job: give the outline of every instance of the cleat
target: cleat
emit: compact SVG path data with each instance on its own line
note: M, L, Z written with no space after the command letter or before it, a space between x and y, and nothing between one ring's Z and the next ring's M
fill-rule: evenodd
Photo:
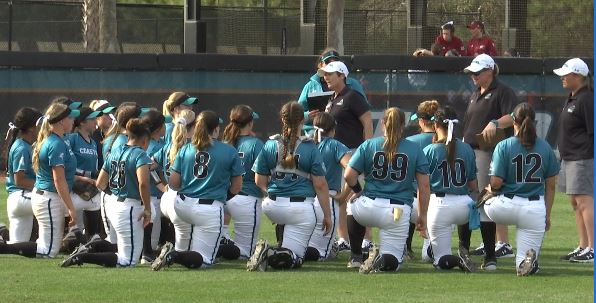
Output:
M336 242L336 243L338 247L339 252L346 251L352 250L351 249L350 244L346 241L342 239L341 239L337 241Z
M594 261L594 251L591 247L587 247L578 255L574 257L570 258L570 261L576 263L593 263Z
M484 256L485 254L484 245L483 243L475 249L469 252L470 255L479 256Z
M578 246L578 247L569 253L565 255L560 257L560 260L564 261L568 261L573 257L575 257L581 254L584 249Z
M327 257L327 259L333 259L337 258L338 255L340 250L339 249L337 242L334 242L332 245Z
M247 271L258 271L262 272L266 271L268 264L268 257L269 245L267 240L262 239L257 242L255 250L253 254L250 258L247 263Z
M151 265L151 269L154 271L158 271L162 269L162 268L166 266L170 267L173 262L173 257L175 253L174 246L171 242L166 242L162 247L161 251L157 258L153 261Z
M526 252L525 258L522 262L518 268L517 272L517 276L528 276L533 274L537 272L538 270L537 255L535 249L531 249Z
M421 260L424 262L429 263L433 263L432 250L432 248L430 244L430 240L426 239L424 239L421 254Z
M514 253L510 244L508 243L498 243L495 250L495 254L496 258L505 258L514 257Z
M155 258L149 255L143 255L140 262L142 264L152 264L155 260Z
M363 260L362 262L363 258L362 255L352 255L347 265L347 268L359 268L362 266Z
M88 248L84 245L80 244L82 245L77 246L73 252L61 263L61 267L69 267L73 265L77 265L81 266L83 263L81 259L80 261L80 256L85 253L88 253Z
M458 251L459 262L458 266L462 271L471 273L476 271L476 267L472 261L469 254L468 250L462 247L460 247Z
M486 261L486 260L482 263L481 268L482 269L486 271L495 271L497 268L497 262L494 260Z
M220 245L235 245L235 242L234 241L230 239L225 237L221 237L220 241Z
M369 257L368 258L359 268L359 273L364 274L368 274L372 272L376 272L380 271L383 262L382 261L382 256L379 252L379 248L375 246L373 246L370 251Z

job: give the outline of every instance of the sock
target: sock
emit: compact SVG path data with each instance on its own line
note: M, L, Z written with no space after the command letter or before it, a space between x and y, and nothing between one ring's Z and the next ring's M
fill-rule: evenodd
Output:
M101 252L99 253L84 253L79 256L80 260L84 263L88 263L95 264L106 267L116 267L117 265L118 258L116 254L111 252Z
M220 245L218 251L217 256L229 260L237 260L240 256L240 249L235 245L231 244L228 244L224 245Z
M398 259L394 256L390 254L382 254L381 257L382 267L381 265L380 271L395 271L399 268L399 263Z
M468 250L470 249L470 241L472 233L469 229L469 226L467 222L466 224L458 225L458 229L459 247L462 247Z
M438 262L437 266L442 269L451 269L459 265L459 259L457 256L451 255L443 255L438 261Z
M413 250L412 249L412 241L416 225L414 223L411 223L409 224L408 237L406 241L407 249L409 251Z
M197 252L193 251L185 251L181 252L175 252L173 256L173 260L174 262L182 265L190 269L193 269L200 268L203 263L203 258L201 254Z
M316 248L312 247L307 247L306 250L304 257L304 261L317 261L320 259L320 255L318 250Z
M117 253L118 252L118 248L117 244L114 244L110 243L111 248L111 252Z
M350 241L351 251L353 255L362 255L362 248L361 248L366 229L365 227L361 225L355 220L352 215L347 216L347 221L348 233Z
M161 228L160 237L158 243L162 245L166 242L175 243L175 232L174 227L169 218L165 217L161 217Z
M101 220L101 214L100 210L96 210L98 211L84 211L85 231L85 235L87 239L90 239L93 235L98 234L100 234L100 226L102 225Z
M496 225L494 222L481 222L481 226L480 226L485 253L485 261L496 261L495 252L495 247Z
M432 249L432 245L429 244L428 248L427 246L427 250L426 252L428 257L432 260L434 260L434 254Z
M32 230L30 240L30 242L34 242L38 239L39 235L39 227L37 219L34 216L33 221Z
M284 225L277 224L275 227L276 237L277 243L278 241L278 245L280 248L283 241Z
M142 254L145 256L152 256L154 255L153 250L151 246L151 237L153 225L153 223L149 223L146 227L144 227L143 249Z
M34 242L24 242L20 243L8 244L0 242L0 254L14 254L19 255L30 258L35 258L37 250L37 244Z

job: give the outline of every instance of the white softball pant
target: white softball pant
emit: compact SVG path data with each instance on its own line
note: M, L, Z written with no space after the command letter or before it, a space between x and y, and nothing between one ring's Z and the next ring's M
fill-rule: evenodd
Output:
M210 204L200 204L203 200L195 198L186 197L182 198L179 194L175 200L174 209L179 218L189 224L193 225L194 227L191 233L191 246L190 250L202 254L204 265L213 265L219 246L220 235L222 234L224 217L223 202L215 200Z
M72 192L70 195L77 215L77 227L82 230L84 229L84 211L96 211L101 209L101 196L99 193L93 197L88 201L83 199L78 195ZM66 212L66 216L68 215Z
M116 196L110 195L104 198L109 201L106 205L106 210L107 216L116 234L118 251L117 253L119 266L135 266L141 255L143 244L144 231L143 226L143 219L139 219L144 212L144 208L140 200L132 199L126 199L123 201L118 201Z
M290 198L280 197L276 197L276 200L272 200L268 197L264 199L262 207L263 211L266 215L273 223L285 225L284 227L282 247L291 250L298 258L303 258L316 225L316 212L313 204L315 198L307 198L302 202L290 202Z
M37 241L37 254L43 257L48 257L53 258L58 254L64 234L64 226L65 222L64 215L66 208L63 201L57 193L46 191L41 192L34 188L31 197L31 204L34 216L36 217L39 227L39 237Z
M243 258L250 258L250 257L254 251L259 234L262 212L262 199L251 196L241 195L237 195L225 203L225 211L230 214L233 221L234 231L234 241L240 252L240 256Z
M177 192L170 189L162 195L160 203L160 211L165 217L169 218L173 225L175 230L175 241L174 245L176 251L187 251L191 250L191 246L192 236L194 230L194 226L186 222L179 217L176 213L174 208L175 202L177 198Z
M490 199L485 203L484 208L487 216L497 224L509 225L513 225L517 226L516 241L517 250L516 255L516 266L518 267L524 259L526 251L530 249L534 249L538 257L545 233L546 221L546 209L543 195L537 200L531 201L527 198L515 196L511 199L502 195Z
M100 201L101 201L100 205L102 220L106 234L106 238L105 240L113 244L117 244L117 237L116 232L110 221L110 220L107 214L107 208L109 208L109 205L113 199L109 199L110 196L103 192L100 192Z
M20 190L10 194L7 199L7 213L9 221L9 237L10 239L9 244L15 243L26 242L30 241L34 217L31 201L31 192Z
M332 227L332 232L324 236L323 225L323 217L324 219L323 211L320 205L318 198L315 198L314 206L316 217L316 225L309 242L308 246L317 249L321 260L326 260L329 256L330 251L331 253L331 248L335 240L337 222L339 218L339 203L330 196L336 196L336 191L331 190L329 191L330 199L330 204Z
M434 265L437 265L440 258L446 255L452 255L452 248L451 244L453 230L452 225L461 225L469 221L469 208L468 204L472 202L471 198L466 195L455 195L447 194L443 197L438 197L431 193L427 215L427 227L434 257Z
M389 199L377 198L373 200L365 196L360 196L350 204L351 212L357 222L364 226L371 227L376 227L380 229L380 245L379 249L381 254L390 254L397 258L401 264L403 261L403 254L408 234L411 210L412 209L409 205L391 204ZM402 209L402 213L396 221L394 218L394 208Z

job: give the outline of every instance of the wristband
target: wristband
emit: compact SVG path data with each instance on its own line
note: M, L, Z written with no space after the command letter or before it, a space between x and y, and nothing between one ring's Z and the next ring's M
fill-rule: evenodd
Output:
M358 193L362 191L362 188L359 182L357 181L355 185L351 186L350 187L354 193Z
M489 122L492 123L496 126L495 127L499 128L497 127L499 127L499 123L498 120L494 120L494 119Z
M156 185L160 183L161 183L161 179L156 171L150 171L150 175L154 185Z

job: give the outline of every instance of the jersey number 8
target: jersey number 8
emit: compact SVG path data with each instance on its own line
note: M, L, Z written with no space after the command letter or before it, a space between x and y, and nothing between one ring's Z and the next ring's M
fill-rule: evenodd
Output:
M125 171L126 161L111 161L110 174L110 179L109 184L110 188L114 189L118 189L123 188L126 184Z
M208 174L208 166L210 159L210 154L204 151L200 151L195 154L195 162L194 166L193 171L195 178L200 179L204 179Z
M373 166L372 177L378 180L384 180L389 176L391 180L397 182L401 182L406 178L408 165L408 155L400 153L395 154L391 163L388 163L386 155L384 152L376 152L373 158Z

